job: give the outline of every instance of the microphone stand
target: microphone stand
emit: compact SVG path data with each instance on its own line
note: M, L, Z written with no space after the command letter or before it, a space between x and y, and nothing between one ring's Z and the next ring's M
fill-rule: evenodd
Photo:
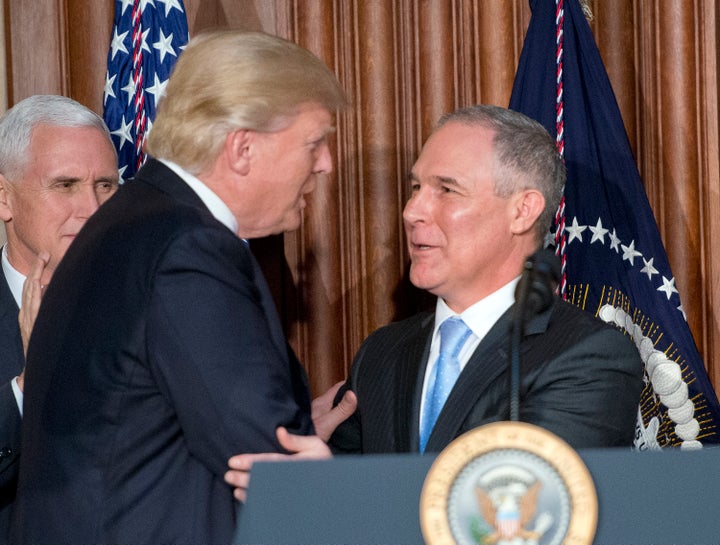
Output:
M510 421L519 421L520 387L520 345L524 332L525 320L547 309L552 303L553 297L560 274L560 267L558 259L552 251L547 249L540 249L525 260L522 274L515 291L515 302L510 329Z
M516 302L512 316L510 336L510 421L519 421L520 360L520 345L524 330L524 319L526 302L530 284L529 279L532 272L532 261L526 260L523 271L515 292L515 298Z

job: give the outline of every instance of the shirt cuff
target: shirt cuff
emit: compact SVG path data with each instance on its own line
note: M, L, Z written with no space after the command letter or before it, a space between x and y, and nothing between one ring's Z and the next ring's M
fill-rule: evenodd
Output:
M17 376L11 380L11 386L15 397L19 412L21 417L23 416L23 399L24 395L19 386L17 380Z

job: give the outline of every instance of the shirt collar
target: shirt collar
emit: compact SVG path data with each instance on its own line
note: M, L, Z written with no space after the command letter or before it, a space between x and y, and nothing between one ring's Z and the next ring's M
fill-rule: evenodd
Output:
M163 159L158 160L169 168L183 180L197 195L215 218L229 229L235 234L237 234L238 226L236 218L228 207L217 194L212 191L207 185L175 163L171 161Z
M494 292L469 307L459 315L477 338L482 339L502 315L511 307L515 300L514 292L521 276L518 276ZM440 325L446 319L452 316L459 316L446 304L443 299L439 297L436 306L434 334L437 334Z

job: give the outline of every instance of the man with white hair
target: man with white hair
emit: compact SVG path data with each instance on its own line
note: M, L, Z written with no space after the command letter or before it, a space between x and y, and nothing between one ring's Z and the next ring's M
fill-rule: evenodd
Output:
M107 128L100 116L70 98L51 95L36 95L19 102L0 118L0 217L4 223L7 241L2 248L0 275L0 539L7 535L11 505L14 501L20 448L20 429L22 410L24 354L23 345L38 309L42 287L48 283L58 263L85 222L116 189L118 184L117 157Z

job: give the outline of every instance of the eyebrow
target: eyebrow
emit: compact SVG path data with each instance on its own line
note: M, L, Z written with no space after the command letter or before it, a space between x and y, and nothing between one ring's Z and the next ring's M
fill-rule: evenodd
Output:
M313 139L313 141L319 139L326 138L328 135L336 133L337 130L335 126L329 126L331 127L327 127L319 137Z
M455 178L443 176L433 176L430 178L442 184L450 185L456 187L460 186L459 182ZM416 174L411 171L408 176L408 180L412 182L418 182L420 181Z
M65 182L78 183L81 179L82 178L66 175L61 175L54 176L48 179L50 183Z
M115 176L109 176L111 177L106 176L102 176L93 180L96 182L101 181L114 182L118 182L119 180L119 175Z
M51 183L63 182L78 183L82 182L82 178L73 176L65 175L59 175L53 177L49 179ZM119 177L109 176L100 176L100 177L93 179L91 183L102 182L114 182L118 181Z
M460 185L457 179L449 177L439 176L437 176L433 177L441 183L457 187L458 186Z

